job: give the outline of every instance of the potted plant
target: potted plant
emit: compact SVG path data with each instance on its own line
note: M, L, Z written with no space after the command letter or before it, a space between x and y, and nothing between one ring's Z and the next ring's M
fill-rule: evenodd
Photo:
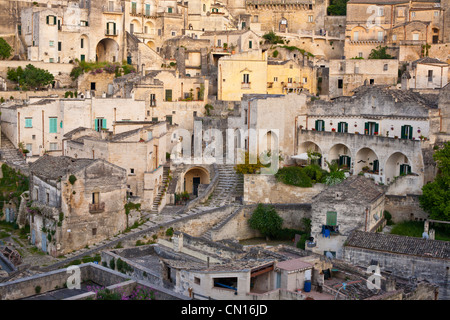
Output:
M224 51L227 51L228 45L227 43L223 43L223 47Z
M337 130L334 128L332 128L332 132L335 132Z

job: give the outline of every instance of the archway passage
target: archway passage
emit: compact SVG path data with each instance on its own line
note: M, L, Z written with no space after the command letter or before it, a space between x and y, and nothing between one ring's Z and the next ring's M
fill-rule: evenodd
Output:
M351 167L351 154L349 149L346 145L342 144L335 144L330 150L328 154L329 163L334 162L338 163L341 168L345 169L350 169Z
M184 178L184 191L187 191L188 193L193 195L197 197L199 192L198 191L199 185L202 184L209 184L210 182L210 175L208 170L204 168L200 167L195 167L190 169L185 173Z
M392 182L395 177L411 173L411 164L407 156L400 152L396 152L389 156L388 160L386 162L385 169L386 183Z
M156 46L155 42L151 41L148 41L147 44L147 46L154 50L156 50Z
M96 60L100 62L115 62L119 61L119 47L118 43L114 40L113 39L105 38L100 41L97 46L96 51Z
M311 141L307 141L302 143L299 145L298 151L300 154L305 153L307 153L311 155L311 163L316 164L317 164L322 167L322 153L323 155L321 148L315 143ZM308 161L309 163L309 158Z
M379 174L380 169L378 156L376 154L372 149L365 147L366 148L362 148L357 152L356 157L356 159L354 167L355 169L355 174L357 174L361 172L361 171L374 174Z

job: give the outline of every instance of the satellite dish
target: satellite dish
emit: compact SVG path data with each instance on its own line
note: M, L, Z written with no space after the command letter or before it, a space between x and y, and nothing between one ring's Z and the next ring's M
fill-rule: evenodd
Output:
M427 239L428 241L429 237L429 236L427 232L423 232L422 237L423 239Z

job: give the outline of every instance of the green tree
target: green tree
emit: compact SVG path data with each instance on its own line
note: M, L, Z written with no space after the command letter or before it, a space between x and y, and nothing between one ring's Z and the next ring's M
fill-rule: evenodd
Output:
M12 48L4 39L5 38L0 38L0 58L2 59L6 59L10 57L11 56Z
M21 86L25 88L39 88L50 84L54 80L54 76L50 72L46 70L34 67L32 64L28 64L24 70L20 66L16 69L9 69L7 73L7 79L13 82L17 83Z
M347 1L349 0L331 0L330 3L331 4L327 7L327 11L328 15L335 16L344 16L346 15Z
M369 55L368 59L394 59L396 58L392 56L388 54L387 53L387 47L382 47L380 44L376 49L372 49L371 53Z
M266 41L267 43L274 44L283 44L284 42L283 38L280 36L276 35L274 31L269 31L269 32L265 34L262 36Z
M267 238L276 236L282 229L283 218L281 218L273 207L274 206L268 205L258 204L257 208L253 212L251 217L249 220L249 224L251 228L260 231L262 235Z
M434 181L427 184L421 189L423 193L419 198L420 206L428 213L431 219L450 221L450 142L446 142L443 147L438 150L434 153L433 158L437 162L438 173Z

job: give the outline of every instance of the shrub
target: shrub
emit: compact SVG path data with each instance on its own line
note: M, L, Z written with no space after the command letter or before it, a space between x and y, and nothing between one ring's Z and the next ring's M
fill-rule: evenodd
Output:
M73 185L76 181L77 180L76 176L72 175L70 175L69 178L69 182Z
M35 289L35 293L38 294L41 292L41 286L36 286Z
M113 259L115 258L111 259L109 263L109 267L113 270L115 270L115 259Z
M171 227L167 229L165 233L166 236L173 236L174 231L172 227Z
M257 208L253 212L252 216L249 220L249 224L251 228L260 231L263 236L270 237L274 237L279 233L282 228L283 219L281 218L273 207L274 206L268 205L258 204Z
M279 169L275 176L277 180L285 184L292 185L305 188L312 187L312 182L311 178L307 175L303 169L299 167L284 167Z

